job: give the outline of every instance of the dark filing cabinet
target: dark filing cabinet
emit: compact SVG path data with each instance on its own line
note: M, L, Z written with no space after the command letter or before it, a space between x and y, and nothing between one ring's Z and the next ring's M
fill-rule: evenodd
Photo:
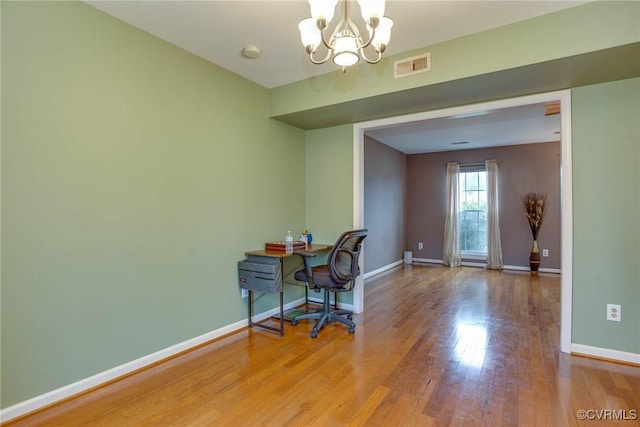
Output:
M249 255L246 259L238 262L238 278L240 288L249 290L248 301L248 322L249 326L256 326L277 332L284 336L283 290L282 263L280 257L253 256ZM276 328L263 324L252 322L253 291L275 294L280 293L280 327Z

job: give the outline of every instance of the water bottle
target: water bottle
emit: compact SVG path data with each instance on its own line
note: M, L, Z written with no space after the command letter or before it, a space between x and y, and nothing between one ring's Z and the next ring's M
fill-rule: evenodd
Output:
M288 231L286 236L285 239L285 250L287 254L293 253L293 237L291 231Z

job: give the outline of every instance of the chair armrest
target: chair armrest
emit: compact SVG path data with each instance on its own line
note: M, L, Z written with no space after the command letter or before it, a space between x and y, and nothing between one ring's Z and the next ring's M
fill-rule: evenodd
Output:
M317 254L315 253L303 250L294 250L293 254L302 256L304 258L308 258L317 256Z
M295 255L299 255L303 258L305 273L307 277L308 281L307 282L310 287L314 287L313 280L313 274L310 259L316 256L316 253L311 252L303 250L296 250L293 252Z

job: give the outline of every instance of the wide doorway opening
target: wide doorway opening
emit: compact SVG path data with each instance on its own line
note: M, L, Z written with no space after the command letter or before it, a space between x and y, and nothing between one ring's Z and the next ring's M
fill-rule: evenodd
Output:
M572 269L572 218L571 123L571 112L570 91L566 90L489 102L418 113L371 121L355 124L353 130L354 170L354 182L353 219L354 227L361 227L365 226L364 215L364 151L366 134L394 127L415 126L420 122L445 118L467 117L483 115L491 116L487 112L521 107L536 104L558 104L560 109L560 188L561 272L561 307L560 350L569 354L571 345ZM354 308L357 313L364 310L364 286L357 286L354 290ZM362 258L362 269L367 255L366 246Z

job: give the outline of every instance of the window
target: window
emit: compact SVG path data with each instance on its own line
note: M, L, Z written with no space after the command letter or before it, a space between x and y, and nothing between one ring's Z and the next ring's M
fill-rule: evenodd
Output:
M484 165L476 167L461 167L459 175L459 193L460 197L459 226L460 250L462 255L471 256L486 256L487 252L487 174Z

